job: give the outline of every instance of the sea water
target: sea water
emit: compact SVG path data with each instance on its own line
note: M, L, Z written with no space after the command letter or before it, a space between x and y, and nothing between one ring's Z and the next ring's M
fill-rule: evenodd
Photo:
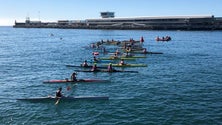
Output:
M0 27L0 124L67 124L118 124L122 125L149 124L197 124L216 125L222 124L222 51L222 31L160 31L138 30L93 30L71 29L32 29L5 27ZM80 79L101 79L110 80L110 83L88 83L71 85L69 84L55 84L51 85L41 83L45 80L70 78L71 73L78 68L66 68L66 64L79 65L84 61L92 59L92 52L99 51L87 48L91 43L103 40L128 40L131 38L138 41L142 35L146 41L142 45L150 51L165 53L158 55L145 55L148 57L127 63L141 63L149 65L146 67L128 68L123 70L128 70L139 71L139 73L89 73L79 72L77 76ZM61 100L57 106L54 102L41 102L35 103L15 100L18 98L41 97L50 95L54 95L58 87L63 87L63 95L76 96L109 96L110 101L84 101L64 102ZM168 42L155 42L155 36L171 36L172 40ZM114 46L109 46L111 52L115 51ZM99 54L100 58L108 55ZM69 86L71 90L65 90Z

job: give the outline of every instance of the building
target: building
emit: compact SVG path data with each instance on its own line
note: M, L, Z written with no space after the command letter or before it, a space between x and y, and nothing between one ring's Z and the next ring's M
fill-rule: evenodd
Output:
M114 18L115 16L114 17L114 12L110 12L106 11L108 12L101 12L100 14L102 18Z

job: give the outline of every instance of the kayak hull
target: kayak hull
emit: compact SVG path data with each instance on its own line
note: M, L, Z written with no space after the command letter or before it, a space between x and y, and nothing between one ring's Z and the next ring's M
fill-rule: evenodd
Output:
M89 70L74 70L77 72L96 72L94 73L98 72L102 72L113 73L117 72L116 73L118 72L119 73L138 73L138 71L131 71L117 70L110 71L106 70L97 70L93 71Z
M109 57L107 58L98 58L101 60L122 60L120 59L127 60L135 60L135 58L127 57L114 58L110 57L112 58Z
M131 52L129 53L142 54L164 54L161 52L153 52L149 51L145 52L139 51L133 51L135 52Z
M92 65L86 66L79 65L81 66L75 65L66 65L66 67L71 67L84 68L92 68L93 66ZM105 67L97 66L97 68L108 68L104 66Z
M123 56L120 58L127 58L125 59L129 58L133 59L140 58L146 58L146 56Z
M44 81L42 82L46 84L50 84L65 83L74 83L72 84L77 83L97 83L110 82L109 80L103 80L89 79L81 79L76 81L68 80L52 80Z
M147 64L126 64L122 65L118 64L112 64L113 67L147 67ZM107 63L107 65L108 65L108 64Z
M95 60L90 60L87 62L94 63L112 63L112 60L101 60L93 61Z
M64 101L68 102L71 101L86 100L109 100L109 97L107 96L75 96L73 97L62 97L61 96L60 101ZM51 101L55 102L58 98L57 98L54 96L48 96L46 97L39 97L23 98L19 98L16 100L25 101L38 102L42 102Z

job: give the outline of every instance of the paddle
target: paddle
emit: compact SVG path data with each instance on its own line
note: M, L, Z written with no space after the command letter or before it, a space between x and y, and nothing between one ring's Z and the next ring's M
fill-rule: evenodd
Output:
M60 101L61 97L57 98L57 99L55 103L56 106Z

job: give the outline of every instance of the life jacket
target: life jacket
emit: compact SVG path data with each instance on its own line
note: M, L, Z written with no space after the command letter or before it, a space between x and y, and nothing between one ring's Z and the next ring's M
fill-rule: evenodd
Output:
M124 61L120 61L120 64L123 65L124 65Z
M89 65L85 62L81 65L84 67L85 67Z
M57 91L56 93L56 97L62 97L61 91Z

